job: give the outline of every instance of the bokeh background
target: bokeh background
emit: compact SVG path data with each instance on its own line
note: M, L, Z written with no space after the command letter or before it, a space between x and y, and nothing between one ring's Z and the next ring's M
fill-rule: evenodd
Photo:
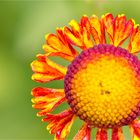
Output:
M40 84L33 81L30 79L32 72L30 66L31 61L35 60L35 55L38 53L42 53L42 46L45 42L45 34L50 32L55 33L55 27L61 27L68 24L71 19L75 19L79 21L81 16L84 14L90 16L93 14L100 16L103 14L110 12L115 15L123 13L127 15L127 18L135 18L136 23L140 23L140 0L74 0L49 0L43 1L35 0L15 1L9 0L5 1L1 0L0 3L0 139L4 140L5 139L20 139L39 140L44 139L48 140L52 140L54 138L46 130L46 124L41 122L41 118L36 117L36 110L31 107L31 95L30 93L32 88L40 85L50 87L63 87L63 82L58 82L58 81L46 84ZM77 120L74 124L68 137L69 140L71 140L80 127L82 122ZM131 140L128 128L124 126L124 131L126 140ZM55 111L58 112L68 105L62 105ZM94 130L92 135L94 136L96 130ZM61 61L61 63L68 64L64 61Z

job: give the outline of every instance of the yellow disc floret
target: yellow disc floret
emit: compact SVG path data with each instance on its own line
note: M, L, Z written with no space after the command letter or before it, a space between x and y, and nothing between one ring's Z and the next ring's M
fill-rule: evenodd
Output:
M112 47L114 46L105 46L103 47L96 47L84 52L77 58L75 60L69 68L67 75L65 79L65 86L66 96L68 100L70 105L74 111L76 115L77 115L82 119L89 123L95 127L105 127L109 128L117 125L119 126L124 125L133 120L139 113L140 91L140 80L138 70L136 66L138 62L136 58L130 58L132 57L128 52L122 53L123 49ZM109 52L107 47L111 48ZM132 63L135 61L135 64Z

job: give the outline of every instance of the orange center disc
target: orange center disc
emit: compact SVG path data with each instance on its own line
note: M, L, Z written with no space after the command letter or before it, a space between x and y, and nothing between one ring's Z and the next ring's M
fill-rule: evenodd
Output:
M75 114L88 123L94 127L98 127L111 128L115 126L120 126L128 124L136 118L140 113L140 62L137 57L131 54L126 50L119 47L115 47L111 45L99 45L82 52L70 65L68 69L67 74L65 78L65 91L68 102L72 109Z

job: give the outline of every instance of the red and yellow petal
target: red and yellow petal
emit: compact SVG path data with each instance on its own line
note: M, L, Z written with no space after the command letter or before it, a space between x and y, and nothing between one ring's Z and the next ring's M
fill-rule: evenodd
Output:
M64 78L64 76L59 76L52 74L54 75L50 75L39 73L34 73L32 76L32 80L34 80L38 82L45 83L43 82L48 82L54 80L60 80Z
M133 41L131 42L132 48L131 53L136 53L140 52L140 29L135 35Z
M75 115L73 114L71 109L67 109L69 110L66 110L60 113L55 115L51 114L47 114L46 116L47 117L42 120L42 121L46 122L50 122L49 123L47 127L48 131L49 129L51 134L55 134L55 140L64 140L69 133L72 125L75 118Z
M128 48L131 53L136 53L140 52L140 29L139 31L138 26L135 27L137 28L135 28L130 40L130 43Z
M48 45L43 45L43 49L45 50L46 54L46 56L58 56L65 59L69 61L72 61L75 57L72 56L61 52L52 50L50 52L50 46ZM77 52L77 54L78 54L78 53Z
M80 38L81 32L82 34L82 29L79 23L75 20L71 20L69 23L70 27L71 25L71 30L72 32L75 36Z
M91 38L91 27L90 22L87 16L85 15L83 16L82 17L80 23L81 27L82 27L83 41L83 42L87 49L88 48L95 46L94 45L94 43L92 39Z
M84 15L81 19L80 23L73 20L68 24L72 27L56 28L56 34L50 34L46 35L46 44L42 47L45 51L45 55L38 55L38 60L33 61L31 65L32 69L34 73L32 79L39 82L47 82L53 80L59 80L64 79L67 71L67 68L57 64L46 57L48 56L59 56L70 61L72 61L79 53L72 46L77 46L84 50L85 49L92 47L96 44L106 44L105 31L109 34L110 43L116 46L120 46L126 39L130 37L130 41L128 46L128 50L132 53L136 53L140 52L140 31L137 26L132 19L127 20L125 15L118 15L115 19L112 14L105 14L100 19L95 15L89 18ZM70 131L73 122L75 117L71 109L66 110L58 114L54 115L49 113L57 107L66 100L64 92L64 89L54 89L37 87L32 90L32 95L35 97L31 100L34 104L33 107L40 110L37 115L46 117L42 120L49 123L48 128L51 134L55 134L55 140L64 140ZM86 124L82 126L82 127L74 138L73 140L90 140L91 128ZM130 125L133 140L140 140L140 121L136 120ZM122 133L122 128L112 128L112 140L124 140L123 131ZM98 128L96 136L96 140L107 140L108 138L107 134L107 130L103 128Z
M104 28L102 23L98 18L98 17L94 15L88 20L90 21L91 31L92 36L95 42L95 44L104 44L106 42L105 39L105 35Z
M58 28L56 29L57 35L53 34L50 34L46 35L46 43L47 44L43 45L43 48L48 56L59 56L68 60L71 61L78 55L78 52L74 49L73 48L68 42L65 35L64 36L64 32L63 29Z
M67 39L69 42L70 43L73 45L80 47L82 49L86 49L86 48L83 43L80 33L75 34L67 27L64 28L64 29ZM73 28L74 28L74 27L73 26Z
M66 46L67 46L67 49L68 47L71 53L67 53L67 55L69 55L73 57L75 57L79 54L78 53L71 45L71 44L68 43L66 36L64 33L64 28L58 28L56 29L57 35L58 37L61 42ZM64 51L65 53L65 50Z
M89 33L90 31L91 26L90 23L89 18L85 15L83 15L80 22L80 25L85 28Z
M46 88L36 87L38 88L34 88L32 91L32 95L35 97L32 99L33 104L34 103L33 107L41 111L37 113L38 116L42 116L46 115L46 114L51 112L51 111L62 103L66 100L64 92L64 89L56 89Z
M87 28L83 28L83 38L84 46L85 44L86 48L90 48L94 46L94 44L92 40L90 38L90 33L85 29Z
M88 48L93 47L94 44L92 40L91 41L90 33L91 35L90 30L90 24L87 16L83 16L81 19L81 21L82 22L78 23L74 20L72 20L69 24L71 27L71 29L70 29L67 27L64 28L65 33L69 42L73 45L80 47L81 49L85 49Z
M31 64L32 69L34 73L32 76L32 79L39 82L47 82L53 80L58 80L63 79L66 73L67 69L67 68L64 67L58 64L57 64L49 59L48 60L47 56L43 55L38 55L37 58L38 56L38 60L33 61Z
M112 140L124 140L123 131L122 133L122 128L113 128L112 133Z
M114 29L114 39L113 37L114 41L114 45L117 46L122 44L124 40L128 38L131 34L134 29L134 24L133 20L129 19L131 20L126 21L126 16L124 15L119 15L115 18Z
M108 13L110 14L107 14L103 16L102 15L102 20L105 28L110 38L110 41L112 42L109 42L115 46L118 46L122 44L129 36L130 38L130 36L134 30L135 25L134 20L131 19L127 21L126 18L126 16L124 15L118 15L115 19L112 14Z
M134 53L135 51L136 50L137 50L137 45L133 45L133 51L132 48L132 43L136 34L138 31L139 26L137 25L135 25L133 33L131 34L130 41L127 48L129 52ZM137 52L138 51L136 51L136 52Z
M49 34L47 35L46 36L46 43L55 50L66 53L67 54L71 54L71 52L69 48L65 46L67 46L68 45L64 46L65 44L64 45L65 42L60 41L58 37L54 34Z
M132 140L140 140L140 121L137 120L133 121L133 122L130 126L130 128L132 136Z
M97 131L96 138L96 140L108 140L107 131L107 130L103 128L99 128Z
M110 43L113 44L113 40L114 26L114 18L112 14L108 13L109 14L103 15L101 19L105 29L108 34L110 38Z
M73 139L74 140L90 140L91 134L91 128L87 125L89 124L84 124L81 129L80 129L76 135Z

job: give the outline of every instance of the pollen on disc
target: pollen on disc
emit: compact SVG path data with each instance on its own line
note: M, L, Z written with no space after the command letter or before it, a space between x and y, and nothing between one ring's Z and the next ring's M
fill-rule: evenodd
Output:
M98 127L111 128L115 126L122 126L127 124L134 120L140 113L140 62L137 57L131 54L126 50L119 47L115 47L111 45L99 45L84 51L72 62L68 68L67 74L65 78L65 91L67 100L73 111L73 112L83 120L87 122L94 127Z

